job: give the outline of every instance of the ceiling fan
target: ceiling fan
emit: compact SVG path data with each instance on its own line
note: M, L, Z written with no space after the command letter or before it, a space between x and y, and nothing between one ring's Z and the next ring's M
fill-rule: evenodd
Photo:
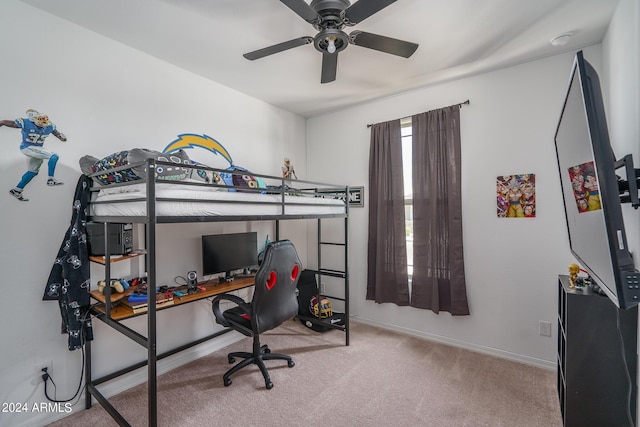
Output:
M279 0L319 31L315 37L306 36L294 39L244 54L245 59L254 60L313 42L315 48L323 54L321 77L321 83L333 82L336 78L338 52L343 50L350 44L408 58L417 50L418 44L362 31L355 30L348 34L342 31L345 26L353 26L395 2L397 0L359 0L352 5L349 0L312 0L309 5L303 0Z

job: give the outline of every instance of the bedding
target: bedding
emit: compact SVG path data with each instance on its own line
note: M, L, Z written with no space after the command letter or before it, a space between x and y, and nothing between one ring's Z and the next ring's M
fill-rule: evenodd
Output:
M192 186L174 183L157 183L156 184L156 216L175 216L180 217L201 216L300 215L329 214L346 214L346 207L344 201L308 196L285 196L284 214L282 210L282 194L261 194L254 192L236 192L222 191L214 186ZM106 187L94 193L93 202L90 206L90 216L146 216L146 184L133 184L125 186L112 188Z
M233 191L246 192L246 190L242 190L242 188L266 188L267 186L263 179L259 177L253 176L253 173L244 168L233 165L226 169L226 171L220 174L226 185L229 186L238 187L229 189L232 193Z
M208 166L200 163L194 162L193 165L194 167L191 169L187 180L191 182L195 182L207 184L223 184L224 182L219 172L208 170Z
M313 192L305 192L285 186L281 178L256 175L244 168L233 165L224 170L212 168L190 160L185 152L181 150L170 154L165 154L145 149L133 149L112 154L102 159L86 156L80 160L81 169L87 175L92 176L95 184L90 209L90 217L147 217L146 182L146 159L158 160L155 170L156 216L161 217L243 217L278 216L346 215L346 205L343 201L314 197ZM267 179L281 185L268 185Z
M139 148L117 152L109 155L101 159L88 155L82 157L79 162L81 170L86 176L98 172L103 172L105 173L94 176L94 182L104 185L127 182L141 179L146 177L146 165L141 165L130 168L117 171L108 171L111 169L142 162L149 158L162 161L175 163L175 166L157 165L156 174L159 180L176 181L183 180L191 176L192 169L179 166L193 164L184 150L180 150L173 153L167 154L152 150Z

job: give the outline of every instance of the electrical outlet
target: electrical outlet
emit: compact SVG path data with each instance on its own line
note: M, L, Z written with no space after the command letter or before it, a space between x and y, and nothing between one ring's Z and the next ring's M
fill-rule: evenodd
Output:
M38 361L37 359L35 366L34 366L37 373L37 378L42 381L42 375L45 374L45 370L46 368L46 373L51 376L52 376L53 372L53 364L52 360L40 359Z
M551 322L541 320L540 322L539 320L539 333L542 337L543 336L551 337L552 333L551 328Z

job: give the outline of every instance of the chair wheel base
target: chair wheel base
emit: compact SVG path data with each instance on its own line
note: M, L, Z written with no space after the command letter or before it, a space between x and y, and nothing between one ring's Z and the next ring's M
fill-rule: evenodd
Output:
M267 390L273 388L273 383L271 380L264 362L272 360L285 360L289 368L295 367L295 363L290 356L272 352L267 345L260 345L258 336L254 334L253 341L253 352L248 352L240 351L228 353L227 358L230 364L236 363L235 365L228 370L223 376L223 380L224 386L228 386L232 384L231 376L241 369L252 364L257 365L264 378L265 386ZM238 364L235 360L240 360Z

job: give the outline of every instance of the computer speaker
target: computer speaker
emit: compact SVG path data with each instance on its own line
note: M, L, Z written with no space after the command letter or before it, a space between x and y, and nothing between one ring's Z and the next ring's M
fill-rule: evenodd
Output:
M187 291L190 292L195 292L197 287L197 275L196 271L189 271L187 274Z

